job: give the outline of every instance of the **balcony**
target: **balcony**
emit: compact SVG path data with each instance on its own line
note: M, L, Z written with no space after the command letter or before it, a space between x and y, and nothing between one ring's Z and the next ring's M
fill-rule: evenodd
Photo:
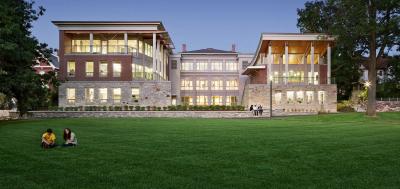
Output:
M72 46L65 46L65 53L68 54L131 54L135 56L139 55L138 54L137 50L135 47L122 45L109 45L105 46L99 45L91 45L93 46L87 45L74 45Z
M272 84L277 85L325 85L329 83L330 84L335 84L335 78L323 78L313 77L315 78L309 77L273 77L272 80ZM255 79L250 81L250 84L268 84L268 81L266 80L259 80Z

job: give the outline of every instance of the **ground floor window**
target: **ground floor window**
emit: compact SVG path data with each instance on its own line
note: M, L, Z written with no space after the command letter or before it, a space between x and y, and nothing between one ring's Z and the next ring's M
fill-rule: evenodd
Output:
M296 94L296 99L297 103L303 103L304 101L304 91L297 91Z
M294 101L294 91L287 91L287 103L293 103Z
M229 106L236 105L237 104L237 100L236 96L226 96L226 105Z
M116 105L117 104L121 103L121 88L114 88L113 91L113 97L112 95L113 101Z
M94 88L85 88L85 102L88 103L93 103L94 101Z
M320 105L325 104L326 98L326 92L324 91L318 91L318 101Z
M238 90L238 84L237 80L230 80L226 81L226 90Z
M140 93L140 89L137 87L135 87L131 89L132 100L133 102L137 102L139 101Z
M306 91L306 102L307 104L311 104L313 102L314 96L314 92L312 91Z
M66 93L67 97L67 103L70 104L75 104L76 100L76 97L75 88L67 88L66 92L67 94Z
M185 96L181 98L182 104L187 105L193 105L193 98L189 96Z
M212 105L223 105L223 96L213 96L211 97L212 103Z
M276 91L274 95L274 100L276 105L280 105L282 102L282 92L280 91Z
M99 97L100 103L107 103L108 96L107 89L108 88L99 88L99 95L98 93Z
M208 96L197 96L197 105L208 105Z

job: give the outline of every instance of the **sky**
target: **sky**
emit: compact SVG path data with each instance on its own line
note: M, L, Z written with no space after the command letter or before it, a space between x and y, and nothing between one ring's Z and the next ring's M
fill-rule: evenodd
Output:
M35 21L32 31L34 36L38 38L40 42L48 43L51 48L58 48L58 33L57 28L50 22L55 20L60 21L79 21L83 20L88 21L162 21L173 41L175 45L175 52L181 51L181 45L186 44L188 50L195 50L205 48L214 48L224 50L230 50L232 44L236 44L237 50L244 53L253 53L257 47L260 36L262 32L300 32L296 26L297 22L297 8L303 8L306 0L35 0L35 6L43 6L46 10L45 14Z

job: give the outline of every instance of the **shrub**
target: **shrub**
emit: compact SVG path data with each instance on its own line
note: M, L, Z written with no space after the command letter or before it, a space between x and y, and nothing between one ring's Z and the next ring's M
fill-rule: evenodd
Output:
M353 107L353 103L352 105L351 101L342 101L338 103L337 106L337 110L340 112L353 112L355 111Z
M146 110L149 111L151 110L151 107L150 106L146 106Z
M171 111L176 111L177 110L176 106L175 106L171 105L173 106L168 106L168 110Z
M113 111L114 110L113 106L109 106L108 109L109 111Z
M135 106L129 106L129 111L133 111L134 107Z
M140 111L145 111L146 109L146 107L140 107Z
M114 111L122 111L122 107L120 106L115 106L114 109Z
M168 107L162 107L163 111L167 111L168 109Z
M58 111L64 111L64 107L58 107Z
M142 110L141 109L141 107L139 106L135 106L135 110L138 111Z
M156 109L157 111L161 111L161 107L157 107Z
M126 111L130 110L129 109L128 105L124 105L124 106L123 110Z
M102 109L102 111L107 111L107 106L103 106Z

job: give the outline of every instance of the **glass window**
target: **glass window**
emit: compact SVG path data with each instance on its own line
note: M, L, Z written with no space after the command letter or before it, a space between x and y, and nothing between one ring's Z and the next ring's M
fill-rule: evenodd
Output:
M193 90L193 81L187 80L181 80L181 90Z
M146 66L144 67L145 69L145 79L150 80L154 79L153 78L153 72L152 68L150 68Z
M75 88L67 88L67 92L66 90L67 96L66 94L67 98L67 103L70 104L75 104L76 99Z
M86 77L93 77L94 71L94 62L86 62L86 67L85 65L86 71Z
M306 91L306 103L309 104L313 103L314 96L314 92L312 91Z
M318 91L318 101L320 105L325 104L326 99L326 95L325 91Z
M208 65L207 61L198 61L196 64L196 70L199 71L207 71L208 69Z
M89 53L90 51L90 41L89 39L85 40L87 39L73 39L72 42L72 52L75 53ZM89 38L89 36L86 37Z
M122 38L121 40L108 40L108 53L125 53L125 42Z
M107 88L99 88L99 95L98 93L99 97L100 103L107 103L108 95L108 93Z
M177 69L177 60L173 60L171 61L172 65L171 63L171 69Z
M143 66L142 65L132 64L132 74L133 78L144 78Z
M293 83L297 83L304 82L304 71L295 71L291 70L290 69L289 74L288 82Z
M196 90L208 90L208 81L206 80L197 80L196 83Z
M211 90L223 90L223 81L221 80L217 80L215 81L211 81Z
M143 41L141 40L138 41L139 49L139 53L143 53Z
M297 91L296 94L296 101L299 103L303 103L304 101L304 91Z
M181 69L185 71L192 71L193 69L193 63L191 62L185 62L183 63L182 64L182 68Z
M75 75L75 61L69 61L67 62L67 66L68 76L70 77L74 77Z
M293 103L294 101L294 91L287 91L287 103Z
M236 62L232 61L227 61L226 64L226 71L238 71L238 64Z
M223 69L222 70L223 65L222 61L212 61L211 64L211 71L222 71Z
M197 98L197 105L208 105L208 96L197 96L196 100Z
M93 42L92 51L94 53L100 53L101 51L101 40L95 40L94 38Z
M226 96L226 105L229 106L236 105L237 103L237 97L235 96Z
M99 73L100 77L107 77L108 75L108 66L107 62L100 62L99 67Z
M132 88L132 92L131 90L132 95L132 99L134 102L138 102L138 101L140 97L140 89L137 87Z
M211 101L212 105L223 105L223 96L213 96L211 97L212 103Z
M238 84L237 80L230 80L226 81L226 90L238 90Z
M276 105L280 105L282 102L282 92L280 91L276 91L274 95L274 101Z
M128 39L128 52L130 53L137 54L137 40L135 39Z
M112 99L113 97L113 102L117 104L120 103L121 103L121 88L114 88L113 90L113 94Z
M93 103L94 101L94 88L85 88L85 102L88 103Z
M183 104L186 105L193 105L193 98L190 96L185 96L181 98Z
M115 62L113 64L113 77L120 77L121 73L121 63Z

